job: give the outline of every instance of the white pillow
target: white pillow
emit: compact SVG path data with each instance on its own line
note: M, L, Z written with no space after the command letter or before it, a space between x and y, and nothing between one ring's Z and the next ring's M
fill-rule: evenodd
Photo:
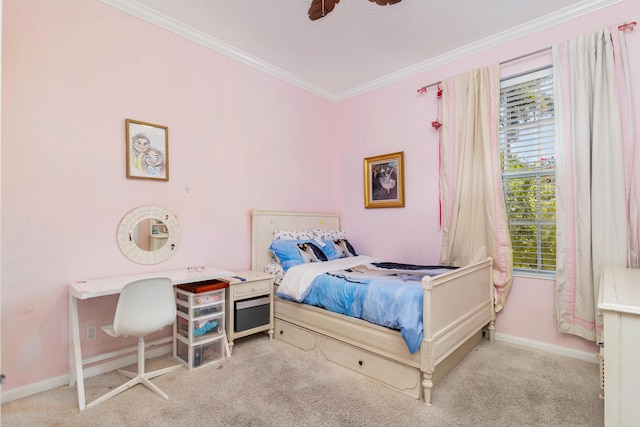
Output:
M318 228L316 228L310 231L313 233L315 239L326 240L331 240L346 239L346 233L342 230L325 230Z
M280 284L284 276L284 270L280 263L274 260L272 260L267 264L265 268L265 272L270 274L274 276L274 281L276 284Z
M273 240L314 240L314 235L312 231L299 231L279 230L275 230L273 236Z

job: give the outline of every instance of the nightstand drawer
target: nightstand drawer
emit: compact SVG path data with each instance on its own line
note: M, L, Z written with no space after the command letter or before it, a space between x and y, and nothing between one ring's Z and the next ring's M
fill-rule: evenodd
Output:
M237 284L230 287L232 294L233 299L241 299L253 296L257 296L266 294L271 292L272 280L270 279L252 282L244 284Z

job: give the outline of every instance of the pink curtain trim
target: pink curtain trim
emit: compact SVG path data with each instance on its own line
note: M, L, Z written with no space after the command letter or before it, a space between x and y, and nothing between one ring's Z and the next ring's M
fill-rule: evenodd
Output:
M564 321L571 324L571 318L574 312L575 302L575 267L572 265L575 258L575 252L571 249L575 247L575 231L572 225L576 223L573 219L573 212L575 208L575 204L573 198L573 193L568 193L565 198L567 205L566 211L568 216L566 234L567 232L567 241L573 241L574 244L570 244L566 245L568 252L566 258L566 279L567 283L565 289L565 302ZM562 59L561 64L564 71L561 73L562 79L563 96L568 104L571 100L566 77L569 73L568 68L569 68L567 54L566 44L561 44L558 49ZM565 179L572 182L572 156L565 156ZM567 142L571 140L571 121L567 114L564 114L564 120L565 138ZM568 184L567 188L574 188Z
M572 192L567 195L565 200L567 204L567 241L572 243L567 245L566 280L567 282L565 290L565 310L564 321L570 324L574 324L579 325L586 329L595 330L595 322L579 317L576 312L577 286L577 253L575 249L577 245L576 223L574 213L576 211L575 194ZM571 118L570 114L564 114L564 121L565 137L571 148L570 155L565 157L566 167L565 179L570 183L569 188L574 188L573 169L574 171L573 158L573 154L576 150L573 143L571 122ZM562 65L564 69L562 74L563 78L562 86L565 101L569 104L572 99L569 92L569 85L566 80L566 76L569 76L569 64L566 44L562 44L559 49L562 57ZM569 111L573 110L569 107Z

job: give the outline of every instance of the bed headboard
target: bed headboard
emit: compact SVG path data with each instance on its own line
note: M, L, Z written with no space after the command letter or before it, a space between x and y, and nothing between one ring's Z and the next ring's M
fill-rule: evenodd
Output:
M253 209L251 213L252 217L251 270L263 272L268 262L272 259L272 255L269 250L273 237L273 233L276 229L301 231L319 228L327 230L335 230L339 229L339 214L335 213L313 213L282 211L265 211Z

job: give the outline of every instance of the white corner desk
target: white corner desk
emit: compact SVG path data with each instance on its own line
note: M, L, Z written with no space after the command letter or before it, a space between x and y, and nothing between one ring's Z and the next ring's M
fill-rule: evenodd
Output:
M78 312L78 300L82 300L104 296L119 294L124 286L128 283L137 280L155 277L169 277L175 285L211 280L229 276L233 276L234 272L208 267L204 267L200 272L189 272L188 267L183 269L124 276L94 279L69 283L69 331L70 337L69 360L69 385L72 386L77 382L79 409L84 410L86 406L84 383L83 361L81 353L81 339Z

